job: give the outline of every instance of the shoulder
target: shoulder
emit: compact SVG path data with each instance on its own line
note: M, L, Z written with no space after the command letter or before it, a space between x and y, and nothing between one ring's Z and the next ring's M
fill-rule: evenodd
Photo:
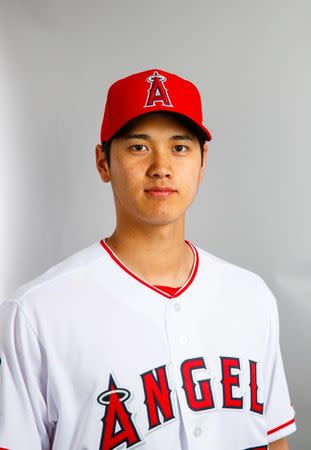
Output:
M264 279L258 274L246 268L240 266L227 260L221 258L195 245L199 256L199 263L201 266L201 271L205 272L208 279L209 270L213 269L213 273L217 273L219 277L222 291L227 293L227 295L233 297L233 296L242 295L248 297L253 302L257 299L260 305L264 307L265 301L271 309L276 309L276 299L270 288Z
M72 254L66 258L52 266L33 279L19 286L9 294L9 296L1 303L1 307L4 308L10 306L17 305L23 310L31 307L38 303L43 304L50 301L54 302L60 295L65 296L70 296L72 292L78 290L85 277L84 273L89 266L95 263L100 257L102 253L99 242L95 242L84 248Z

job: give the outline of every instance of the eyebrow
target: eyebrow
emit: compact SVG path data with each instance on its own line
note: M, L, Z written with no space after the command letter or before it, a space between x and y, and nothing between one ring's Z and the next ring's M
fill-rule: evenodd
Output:
M150 135L146 134L129 134L131 133L124 135L124 139L128 140L132 138L140 139L151 140L152 139ZM193 142L194 141L192 137L189 135L174 135L169 138L171 140L189 140Z

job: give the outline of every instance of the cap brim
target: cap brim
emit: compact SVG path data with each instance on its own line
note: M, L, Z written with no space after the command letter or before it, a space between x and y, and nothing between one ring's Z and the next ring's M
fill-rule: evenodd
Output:
M119 132L121 128L125 127L128 123L135 119L143 116L147 114L155 113L160 112L165 112L179 117L189 124L190 127L192 127L195 133L201 141L202 140L211 141L212 137L209 131L203 124L199 124L191 118L182 113L175 111L171 111L166 108L161 109L161 107L156 110L154 110L145 112L141 114L139 114L131 118L118 130L110 137L105 140L109 140L111 139Z
M166 110L166 111L172 113L170 114L175 114L182 117L183 118L190 122L190 123L196 131L202 140L204 139L208 141L212 140L212 137L208 129L202 124L202 126L200 123L200 125L191 118L181 113L175 112L172 111L172 112Z

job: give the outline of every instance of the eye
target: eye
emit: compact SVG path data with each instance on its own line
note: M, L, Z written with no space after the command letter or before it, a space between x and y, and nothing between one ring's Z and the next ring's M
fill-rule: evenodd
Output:
M179 153L181 153L184 151L181 151L183 147L185 150L185 152L187 148L188 150L188 147L184 145L177 145L173 148L177 149L178 154Z
M146 147L142 144L137 144L133 145L129 148L135 150L139 152L141 152L142 148L142 147Z

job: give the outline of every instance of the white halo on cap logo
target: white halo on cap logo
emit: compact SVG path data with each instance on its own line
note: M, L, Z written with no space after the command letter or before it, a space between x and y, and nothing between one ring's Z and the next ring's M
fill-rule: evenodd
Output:
M162 75L160 75L156 70L152 75L146 78L146 79L150 84L147 95L146 102L144 107L151 107L156 106L156 102L162 102L163 105L169 107L173 107L169 96L168 91L164 84L167 79Z

